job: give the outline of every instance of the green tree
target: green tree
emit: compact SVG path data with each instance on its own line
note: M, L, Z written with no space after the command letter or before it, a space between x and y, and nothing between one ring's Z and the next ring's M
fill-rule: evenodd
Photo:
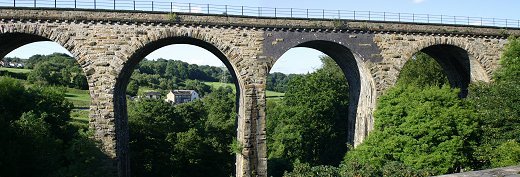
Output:
M131 156L132 174L136 176L206 176L210 174L214 176L228 176L233 173L234 155L229 153L228 148L235 136L236 116L235 97L231 88L220 88L200 99L187 103L175 105L159 100L149 99L129 102L129 116ZM220 165L214 165L217 161Z
M441 86L448 83L448 79L441 66L437 62L437 61L428 55L421 52L419 52L414 55L412 59L407 62L403 67L399 75L398 84L405 85L413 85L421 87L436 86Z
M32 83L48 85L56 85L74 88L83 89L88 89L88 85L86 77L84 73L75 60L75 59L65 54L54 53L50 55L35 55L29 58L27 62L27 67L34 69L28 75L28 81Z
M344 163L357 162L372 164L375 169L382 169L385 163L396 161L414 169L431 171L435 174L441 174L457 172L463 169L471 169L472 157L477 141L479 127L478 120L471 109L467 108L458 97L458 90L453 90L446 86L440 88L433 86L426 88L398 85L388 91L385 95L381 96L378 102L378 108L375 113L375 128L365 142L346 154ZM376 174L383 174L376 170Z
M520 79L520 38L510 37L508 40L508 44L506 45L503 53L501 57L500 63L501 67L498 69L494 75L495 80L498 82L516 82L516 83L520 82L519 77Z
M494 82L488 83L479 83L471 85L469 89L470 93L467 100L473 107L478 116L481 118L481 129L482 134L479 148L475 155L480 161L475 165L480 168L500 167L506 165L515 165L520 164L520 159L500 154L505 152L503 147L510 147L512 152L514 152L514 142L519 143L520 139L518 135L520 134L520 101L520 70L520 40L516 38L509 38L508 43L500 60L501 66L496 72L494 76Z
M290 166L297 160L303 163L307 163L312 166L321 165L336 165L340 163L342 155L346 152L347 148L346 144L347 131L348 87L345 77L340 69L331 58L322 57L323 67L310 74L293 78L289 83L285 97L281 102L275 103L268 103L267 127L268 137L268 151L270 175L279 176L286 170L290 170Z
M128 85L127 88L126 94L132 96L136 96L138 92L139 88L139 86L137 82L133 80L131 80Z
M104 176L111 169L105 169L107 157L99 150L94 142L88 139L88 136L80 134L78 129L70 124L70 111L73 105L64 98L64 89L59 89L50 87L30 86L25 86L19 81L10 78L0 77L0 143L0 176L29 176ZM79 143L86 145L79 152L76 145ZM87 173L89 170L96 171L93 173ZM73 168L77 170L68 170Z

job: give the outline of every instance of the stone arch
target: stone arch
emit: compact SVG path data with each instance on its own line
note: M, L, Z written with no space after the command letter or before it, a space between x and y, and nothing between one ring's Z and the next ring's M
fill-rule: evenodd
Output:
M74 36L74 32L65 29L53 28L42 25L30 24L25 25L17 24L5 24L0 26L0 49L4 49L0 53L0 58L2 58L12 51L20 47L34 42L47 41L55 42L70 52L86 73L86 68L87 62L82 58L78 49L79 47L74 44L74 40L71 40L71 36Z
M132 73L139 62L150 53L164 46L175 44L188 44L197 46L207 50L219 58L226 66L235 82L236 91L236 103L238 116L237 121L242 116L243 108L240 107L244 101L244 81L243 77L239 77L239 70L236 66L239 62L240 53L238 48L234 47L230 44L225 43L210 35L197 30L181 28L177 30L166 29L166 30L146 32L142 31L137 31L138 34L146 34L131 44L131 48L127 54L122 57L123 61L122 67L116 79L113 96L114 104L114 117L116 121L115 125L116 137L116 151L118 159L118 166L119 174L129 174L129 158L128 153L129 149L128 124L128 118L125 92Z
M433 57L441 66L445 72L452 87L456 87L461 89L461 97L465 97L467 94L469 83L475 81L480 81L489 82L490 79L486 71L476 56L479 56L472 47L472 43L451 38L439 37L434 37L414 45L404 52L403 56L407 63L415 53L421 51ZM405 63L404 61L399 67L400 71Z
M287 52L290 48L299 47L305 47L317 50L322 52L329 56L339 65L345 76L349 86L349 112L347 120L348 132L348 143L358 146L373 128L373 119L372 115L375 104L376 93L373 79L368 68L363 61L363 57L344 45L335 42L323 40L310 40L298 44L283 50L279 56L275 56L275 60L273 60L268 70L269 71L283 53Z

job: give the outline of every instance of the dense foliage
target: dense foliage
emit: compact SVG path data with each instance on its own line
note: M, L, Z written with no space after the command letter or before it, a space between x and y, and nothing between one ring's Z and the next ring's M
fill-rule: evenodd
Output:
M289 74L287 75L283 73L277 72L273 72L275 73L269 73L267 79L267 90L269 90L283 93L287 92L288 86L289 83L291 79L299 75L297 74Z
M132 173L133 176L209 176L229 176L233 174L235 154L230 152L229 148L235 136L236 117L235 96L229 87L215 90L202 99L178 105L173 105L162 100L148 99L137 101L129 102L130 149Z
M81 89L88 89L88 85L87 80L84 73L77 63L75 59L65 54L56 53L49 55L35 55L29 58L26 62L26 67L33 70L28 74L28 81L32 83L38 84L49 85L57 85Z
M156 61L146 60L141 61L134 72L131 77L131 82L135 82L135 85L157 89L167 90L176 89L199 89L198 82L202 81L215 82L233 82L229 71L225 68L203 65L201 66L176 60L157 59ZM202 89L197 91L202 94L207 93L207 90ZM133 96L136 92L130 92L134 90L129 90L128 94Z
M345 162L356 162L364 164L369 164L374 167L376 176L382 175L382 171L378 171L386 164L395 161L402 163L406 166L416 169L428 170L435 174L442 174L455 172L465 169L471 169L471 163L475 160L470 157L477 143L478 123L472 109L466 108L458 96L458 90L452 90L447 86L440 88L436 86L425 88L399 85L389 90L385 95L380 97L375 115L376 120L374 129L364 143L346 154Z
M268 155L269 170L270 175L277 176L282 175L285 170L291 170L292 164L298 161L303 163L307 163L312 166L319 165L337 165L341 162L341 157L347 150L346 139L347 135L348 97L348 86L345 77L340 69L331 58L322 57L323 67L312 73L306 75L293 77L288 85L287 91L284 99L278 102L268 102L267 109Z
M412 85L420 87L438 86L440 87L448 83L447 77L442 68L433 58L426 54L421 52L419 52L413 56L411 61L408 61L404 66L400 72L398 81L397 85Z
M10 78L0 77L0 143L0 176L10 176L14 177L19 176L90 176L102 176L111 174L105 168L104 161L106 158L93 141L89 139L85 130L80 129L69 124L70 116L70 111L72 108L72 104L65 100L63 90L54 88L38 87L26 87L19 81Z
M348 152L346 142L348 106L348 86L343 73L330 58L322 58L323 67L315 72L304 75L289 75L274 73L269 76L267 89L286 92L285 98L267 100L267 131L269 176L424 176L520 164L520 40L511 37L501 60L501 67L493 77L494 82L471 84L467 99L459 99L457 89L450 88L441 67L429 56L420 52L404 66L395 87L388 90L379 98L375 115L375 127L363 144ZM142 100L129 102L130 149L132 176L229 176L233 174L235 154L241 147L234 138L236 134L236 109L235 96L231 88L223 88L213 91L201 81L230 81L229 73L215 67L190 65L184 62L160 60L156 61L145 60L137 68L127 89L131 95L136 95L140 86L163 89L182 88L194 89L205 96L199 100L174 106L161 100ZM110 174L106 168L106 157L98 149L85 130L70 124L71 104L65 100L63 90L29 85L13 79L0 77L0 162L0 176L101 176ZM82 71L70 66L76 62L59 53L47 56L34 56L25 63L34 70L29 76L30 82L82 88L80 79L74 79Z
M520 164L520 149L519 145L520 141L520 50L520 39L514 38L510 38L500 61L502 66L496 72L494 76L495 81L491 83L478 83L470 87L470 94L467 99L469 103L473 106L476 113L481 119L482 132L481 143L476 154L477 157L481 163L479 164L481 168L486 168L507 166Z

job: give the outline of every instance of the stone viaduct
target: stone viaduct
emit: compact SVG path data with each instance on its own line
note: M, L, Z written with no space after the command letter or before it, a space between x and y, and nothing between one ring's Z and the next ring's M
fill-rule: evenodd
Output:
M403 65L417 52L422 51L432 56L441 64L448 76L451 85L466 90L470 82L479 81L489 82L496 68L508 35L520 35L520 29L504 29L493 27L455 26L435 24L396 23L371 21L295 19L291 18L257 18L237 16L190 14L169 15L165 13L60 9L1 8L0 13L0 58L15 49L29 43L39 41L54 41L70 51L84 70L88 80L91 98L90 115L90 128L95 130L94 138L99 141L103 151L113 159L113 164L117 169L118 176L129 176L129 141L125 90L136 64L148 54L161 47L172 44L192 44L203 48L215 54L228 68L237 82L238 118L237 137L244 147L241 153L236 155L236 176L267 176L266 137L265 119L266 115L266 101L265 92L267 74L280 56L293 47L306 47L318 50L330 56L337 62L344 72L349 85L350 102L348 122L349 126L349 142L355 145L361 143L373 127L373 114L377 97L394 84Z

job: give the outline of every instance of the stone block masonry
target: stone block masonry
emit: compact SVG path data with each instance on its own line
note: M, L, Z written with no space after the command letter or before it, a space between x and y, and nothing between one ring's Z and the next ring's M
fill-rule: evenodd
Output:
M95 131L94 138L101 143L100 148L114 161L112 165L119 176L130 176L128 149L128 129L125 91L131 74L138 62L151 52L163 46L174 44L192 44L206 49L221 59L238 82L238 119L237 138L244 148L236 157L236 176L267 176L266 131L266 101L265 92L267 75L279 57L292 47L306 47L319 50L332 57L344 71L349 85L350 102L348 122L349 126L349 142L354 145L360 144L373 128L374 119L372 115L376 105L377 97L394 85L403 66L417 52L422 51L436 57L446 71L453 86L463 87L471 81L490 81L493 73L499 66L498 62L503 48L507 43L506 34L520 35L520 30L483 27L361 21L343 21L298 19L264 18L191 14L177 14L178 19L170 19L168 14L123 11L68 10L15 8L2 8L0 12L0 57L21 46L35 41L52 41L58 43L73 54L87 76L91 98L90 115L90 128Z

